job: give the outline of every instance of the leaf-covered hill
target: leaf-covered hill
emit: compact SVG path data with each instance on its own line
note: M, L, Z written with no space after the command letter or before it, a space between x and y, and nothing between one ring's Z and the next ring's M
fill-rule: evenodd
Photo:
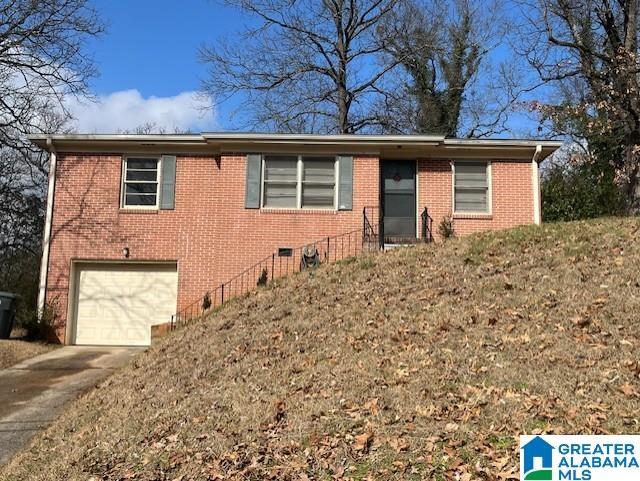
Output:
M165 337L129 366L77 401L66 414L0 473L0 478L12 480L111 480L266 479L289 480L369 479L517 479L519 433L639 433L640 257L640 220L608 219L595 221L533 227L368 255L294 276L229 304L209 318Z

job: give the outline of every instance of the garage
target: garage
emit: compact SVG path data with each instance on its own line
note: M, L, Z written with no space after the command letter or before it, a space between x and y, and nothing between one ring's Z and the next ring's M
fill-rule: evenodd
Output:
M177 297L177 264L75 264L76 299L74 308L75 316L74 343L82 345L148 346L151 342L151 326L168 322L176 311Z

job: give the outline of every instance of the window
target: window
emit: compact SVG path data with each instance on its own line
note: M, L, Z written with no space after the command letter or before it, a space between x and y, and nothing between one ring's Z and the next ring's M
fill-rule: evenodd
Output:
M127 157L124 164L123 182L122 207L151 208L158 208L160 162L158 158Z
M463 213L490 213L490 194L489 190L490 180L490 164L487 162L455 162L454 167L454 212Z
M302 161L303 172L302 183L302 207L321 208L332 208L335 204L335 159L331 158L303 158Z
M297 207L298 161L298 157L286 156L270 156L265 158L264 167L264 205L268 207L293 208Z
M335 208L336 184L336 159L332 157L290 156L265 156L264 160L263 183L263 206L278 208L313 208L320 209Z

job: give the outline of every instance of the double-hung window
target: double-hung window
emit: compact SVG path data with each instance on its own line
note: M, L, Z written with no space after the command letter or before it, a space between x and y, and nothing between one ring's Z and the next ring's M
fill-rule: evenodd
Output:
M287 208L297 208L298 160L298 156L267 156L264 162L264 181L263 192L264 206L268 207Z
M454 213L490 213L490 162L466 161L456 161L454 164Z
M124 162L123 175L122 198L122 207L127 208L158 208L159 204L160 168L160 159L152 157L127 157Z
M311 208L333 208L335 204L336 164L335 158L317 158L302 157L302 193L301 206Z
M336 205L336 157L299 156L281 155L268 155L264 157L263 172L263 207L272 208L300 208L333 209Z

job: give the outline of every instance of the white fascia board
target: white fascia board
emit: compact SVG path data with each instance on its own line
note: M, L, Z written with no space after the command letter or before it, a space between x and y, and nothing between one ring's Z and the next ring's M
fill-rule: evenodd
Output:
M30 134L26 137L32 141L40 141L50 139L53 141L126 141L151 142L201 142L205 139L199 134Z
M471 146L486 147L527 147L536 148L539 146L550 148L558 148L563 145L562 141L551 140L519 139L445 139L443 143L445 146L452 147L467 147Z
M440 144L445 139L444 136L416 135L369 135L347 134L331 134L327 135L317 134L276 134L244 133L203 133L202 135L206 140L214 142L234 141L235 142L283 142L306 143L308 142L324 144L329 143L354 144L365 143L405 143L409 144L422 143Z
M368 151L372 149L397 148L403 147L417 149L424 147L433 147L454 153L458 151L479 152L492 149L503 152L513 149L518 151L518 157L528 149L542 146L543 152L542 159L562 145L559 141L507 139L448 139L442 136L422 135L329 135L307 134L266 134L230 132L222 133L141 135L135 134L37 134L28 135L29 140L43 149L51 151L51 146L56 142L59 151L111 151L119 151L153 149L168 149L172 151L191 150L221 152L230 149L246 150L262 146L274 149L279 146L291 148L298 146L302 147L343 149Z

